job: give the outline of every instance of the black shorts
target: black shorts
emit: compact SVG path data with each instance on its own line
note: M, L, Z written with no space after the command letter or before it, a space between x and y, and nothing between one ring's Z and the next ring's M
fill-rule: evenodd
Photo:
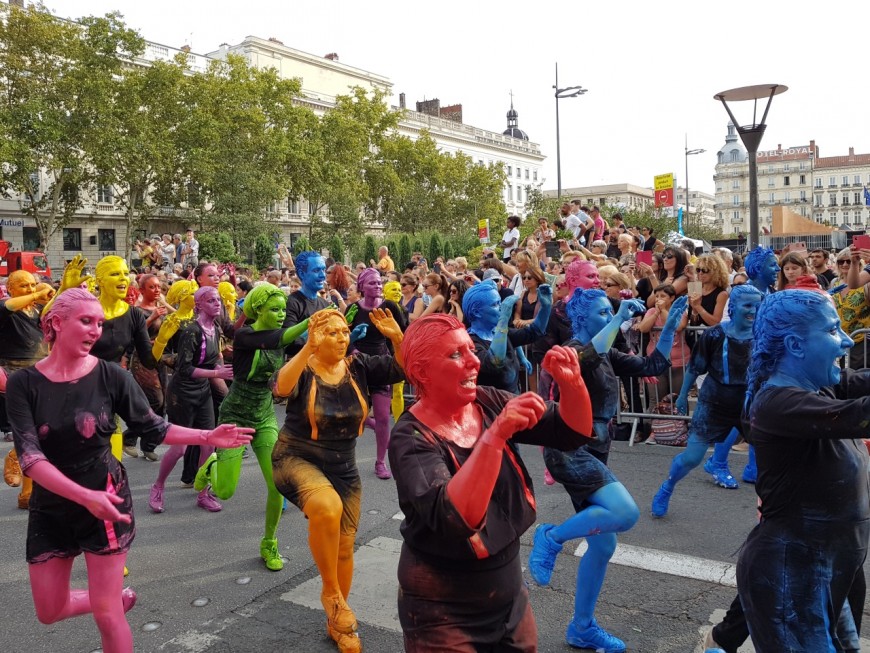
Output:
M606 485L617 482L616 478L607 466L603 463L584 446L570 452L564 452L548 447L544 449L544 460L547 468L553 478L563 486L571 498L574 508L578 512L587 506L587 498Z
M83 552L105 555L127 552L135 536L135 520L129 524L99 520L84 507L34 484L31 498L26 545L26 558L29 563L40 563L55 557L67 558L76 556ZM110 461L100 461L86 470L64 473L77 483L90 489L113 492L124 499L123 503L116 506L121 513L133 516L131 494L125 468L112 456Z

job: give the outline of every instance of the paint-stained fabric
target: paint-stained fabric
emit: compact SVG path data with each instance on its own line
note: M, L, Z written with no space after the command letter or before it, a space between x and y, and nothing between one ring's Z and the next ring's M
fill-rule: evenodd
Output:
M116 365L101 360L88 374L72 382L52 383L34 367L22 370L11 376L7 390L8 411L17 453L23 470L42 460L48 460L69 478L90 489L115 492L125 500L117 508L123 513L132 515L132 500L123 465L111 455L110 438L116 427L114 415L118 415L145 440L161 443L170 424L151 411L147 398L130 375ZM34 484L30 505L27 558L32 563L55 556L73 556L82 551L113 553L128 548L135 534L135 524L108 523L97 519L79 505Z

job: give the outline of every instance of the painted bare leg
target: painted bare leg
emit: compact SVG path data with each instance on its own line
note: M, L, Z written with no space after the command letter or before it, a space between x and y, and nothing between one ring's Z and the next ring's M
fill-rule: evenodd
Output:
M375 425L374 429L376 437L376 457L375 472L378 477L384 479L390 479L391 475L385 464L385 460L388 448L390 435L390 413L391 395L389 394L377 393L372 395L372 400Z

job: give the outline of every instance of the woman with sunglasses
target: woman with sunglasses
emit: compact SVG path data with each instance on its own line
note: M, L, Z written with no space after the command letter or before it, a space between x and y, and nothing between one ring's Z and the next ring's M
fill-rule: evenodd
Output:
M542 269L538 268L529 267L522 275L524 290L515 306L513 320L512 324L514 328L522 328L531 324L537 314L540 307L538 303L538 287L546 282Z
M867 367L867 342L864 333L851 334L861 329L870 328L870 283L859 285L859 274L863 268L864 263L860 257L860 250L847 248L838 253L836 262L838 275L832 283L832 288L844 284L848 284L832 296L844 330L856 344L851 348L848 360L850 369L861 369Z
M689 326L714 326L722 321L728 296L728 272L723 261L717 255L708 253L700 256L696 264L696 280L700 281L702 285L700 293L689 293L689 299L690 309Z
M461 322L465 323L464 316L462 309L462 298L470 286L464 279L458 279L453 281L449 284L448 297L449 308L447 313L456 317Z
M444 276L434 272L430 272L424 276L421 284L424 292L429 298L429 303L421 315L422 316L438 313L447 313L449 308L449 284Z
M664 251L662 255L663 260L662 264L665 272L665 276L661 283L673 286L676 296L678 297L686 294L688 286L688 280L685 273L685 269L688 263L688 256L685 250L679 247L673 247L669 246ZM654 291L647 299L646 303L648 308L653 308L657 302Z
M400 285L402 297L401 300L401 305L408 319L408 323L412 322L421 316L425 308L424 303L418 293L419 282L416 276L412 274L405 274L401 276Z

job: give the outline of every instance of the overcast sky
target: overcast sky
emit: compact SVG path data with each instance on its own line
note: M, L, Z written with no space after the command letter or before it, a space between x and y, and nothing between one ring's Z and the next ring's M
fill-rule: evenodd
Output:
M870 152L870 76L866 46L870 1L850 0L830 4L756 0L650 2L646 0L582 2L451 0L424 3L390 0L349 1L247 0L240 2L207 0L45 0L56 14L72 18L118 10L146 39L177 47L188 43L197 54L215 50L223 41L234 45L249 35L278 38L290 47L318 55L337 51L341 62L383 75L393 81L394 105L405 91L409 107L422 98L440 98L442 104L462 103L465 123L499 132L504 129L512 91L520 125L548 158L544 165L545 189L556 187L554 64L559 63L559 87L581 85L590 91L584 96L560 101L563 188L625 182L651 187L655 174L674 172L683 186L685 133L689 148L705 148L707 153L689 157L689 186L712 193L716 152L724 145L728 116L713 94L728 89L752 84L781 83L790 89L773 101L761 150L804 145L814 138L823 156ZM739 103L732 107L740 123L751 123L751 103Z

